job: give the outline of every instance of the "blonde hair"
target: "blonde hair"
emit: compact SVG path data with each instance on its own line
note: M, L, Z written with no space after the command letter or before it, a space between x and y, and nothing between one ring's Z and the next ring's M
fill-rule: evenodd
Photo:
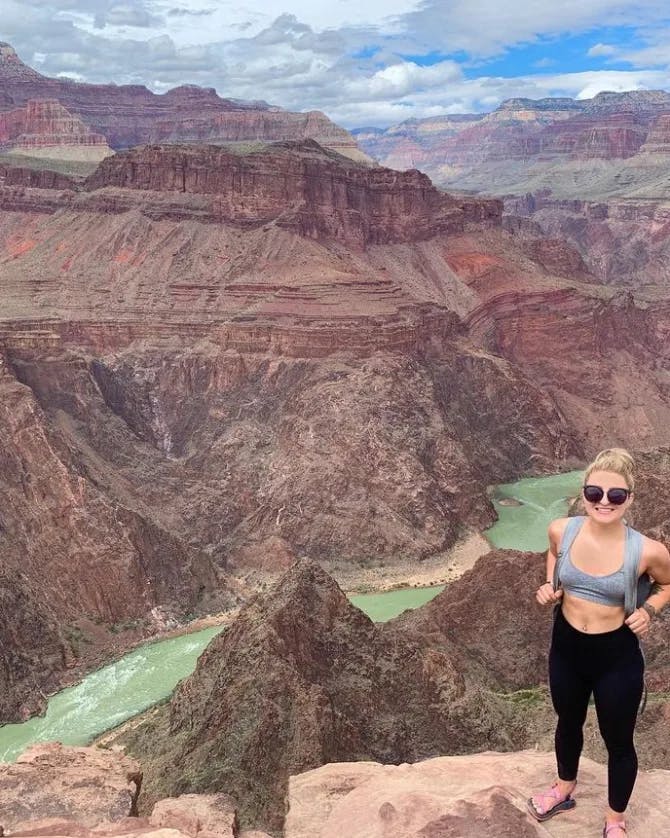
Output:
M634 481L635 462L632 456L626 449L620 448L611 448L600 451L592 462L586 467L584 478L586 483L592 471L607 471L615 473L621 476L626 480L627 487L630 491L634 491Z

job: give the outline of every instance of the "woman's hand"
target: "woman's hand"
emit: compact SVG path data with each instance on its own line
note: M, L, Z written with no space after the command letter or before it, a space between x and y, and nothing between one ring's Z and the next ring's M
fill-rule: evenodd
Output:
M635 634L640 637L647 634L651 621L651 616L647 611L642 608L637 608L625 621L625 623L631 630Z
M554 604L562 598L563 594L562 587L555 591L552 582L546 582L538 588L535 596L538 603L542 605L549 605Z

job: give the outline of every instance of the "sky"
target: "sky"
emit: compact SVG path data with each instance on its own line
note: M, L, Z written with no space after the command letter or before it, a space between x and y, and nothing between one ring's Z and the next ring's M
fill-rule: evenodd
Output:
M320 110L345 128L394 125L411 118L490 111L507 98L559 96L587 99L604 90L670 89L670 2L664 0L338 0L93 0L0 0L0 40L12 44L23 61L46 75L99 83L140 83L159 93L186 82L214 88L223 97L264 101L293 111Z

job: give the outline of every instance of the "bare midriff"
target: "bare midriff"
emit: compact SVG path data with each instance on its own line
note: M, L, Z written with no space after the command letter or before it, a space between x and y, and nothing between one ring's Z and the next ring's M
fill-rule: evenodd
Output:
M624 608L620 606L609 606L572 596L564 591L561 608L566 621L574 628L585 633L594 634L612 631L621 627L625 618Z

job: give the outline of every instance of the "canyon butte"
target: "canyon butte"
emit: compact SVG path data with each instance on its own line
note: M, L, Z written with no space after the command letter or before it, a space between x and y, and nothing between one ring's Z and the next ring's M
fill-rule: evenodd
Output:
M490 484L577 465L603 446L621 443L637 450L658 496L640 503L640 527L667 536L666 497L670 296L663 272L602 274L577 238L506 209L502 198L443 193L423 173L371 166L333 126L335 143L316 133L231 137L221 127L232 112L234 124L274 125L274 110L222 100L214 92L188 88L158 98L142 88L105 88L47 79L29 69L6 44L0 48L0 99L9 151L0 162L0 522L0 721L17 720L43 705L44 693L170 623L233 607L268 580L288 571L268 595L248 604L230 629L209 647L194 675L127 741L146 765L145 797L212 791L235 794L244 823L280 830L289 775L335 760L400 761L490 748L550 747L541 665L549 618L529 611L519 622L489 594L502 574L508 595L526 600L543 563L538 555L495 552L425 609L379 629L353 608L330 577L376 566L418 567L494 521ZM659 697L645 727L653 766L666 765L667 627L662 620L650 664ZM80 169L34 153L50 129L78 145L99 146ZM500 655L506 639L517 667Z

